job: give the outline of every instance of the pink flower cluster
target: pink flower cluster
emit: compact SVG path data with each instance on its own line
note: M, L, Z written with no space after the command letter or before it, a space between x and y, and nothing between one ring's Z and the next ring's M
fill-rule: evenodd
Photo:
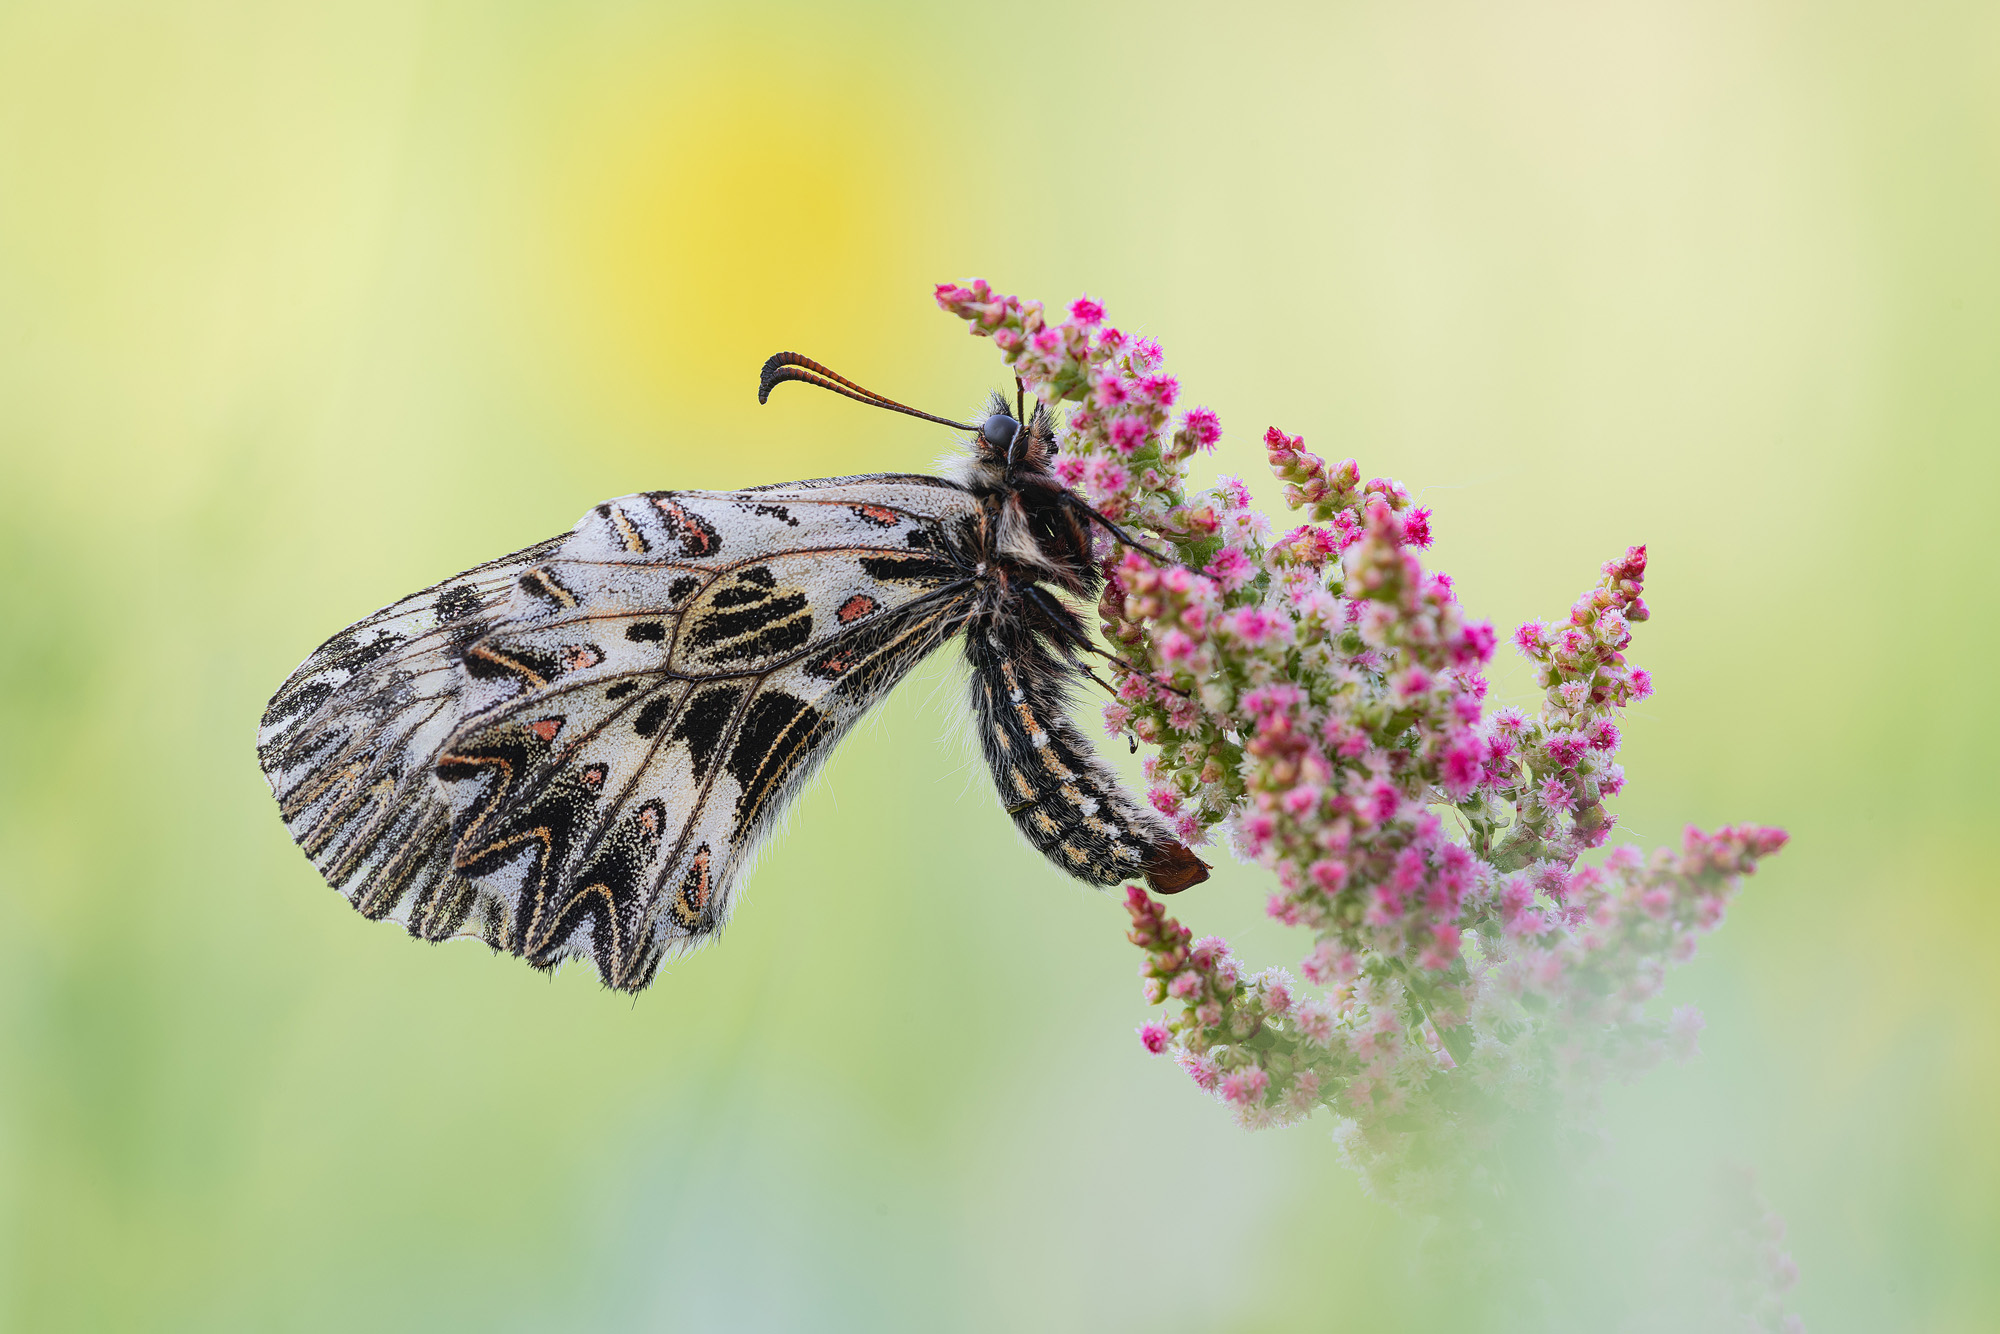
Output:
M1615 761L1621 736L1613 717L1617 711L1652 694L1650 674L1624 660L1633 625L1650 615L1641 594L1646 564L1646 548L1635 545L1621 558L1604 564L1602 581L1575 603L1567 625L1553 628L1536 621L1517 628L1513 642L1536 667L1536 683L1545 693L1540 717L1530 720L1515 711L1501 710L1493 718L1494 746L1504 747L1512 764L1511 780L1497 787L1494 795L1515 808L1514 826L1504 833L1495 821L1476 822L1475 845L1501 866L1518 866L1543 857L1572 861L1580 850L1604 844L1614 823L1602 804L1623 787L1624 771Z
M1486 670L1498 643L1493 626L1464 614L1449 576L1423 567L1433 519L1392 479L1363 480L1354 460L1330 465L1277 427L1263 437L1268 462L1306 523L1277 537L1234 478L1190 496L1184 466L1221 433L1213 413L1194 408L1172 421L1180 385L1162 371L1159 347L1106 326L1100 305L1079 299L1062 322L979 281L939 286L937 301L997 344L1029 390L1044 401L1077 403L1059 433L1058 474L1108 515L1157 534L1176 559L1165 564L1127 547L1106 552L1102 630L1124 659L1105 723L1147 745L1148 800L1193 844L1222 828L1240 854L1272 873L1269 915L1313 938L1299 969L1314 992L1279 972L1245 976L1224 941L1192 938L1139 888L1127 897L1150 1003L1178 1003L1178 1016L1140 1029L1147 1050L1172 1055L1251 1126L1293 1120L1324 1107L1338 1119L1344 1150L1374 1188L1411 1199L1463 1175L1510 1114L1588 1117L1601 1082L1693 1048L1702 1019L1686 1006L1666 1020L1649 1014L1669 964L1684 961L1756 862L1783 846L1783 832L1746 826L1688 835L1681 852L1616 848L1592 868L1577 859L1606 842L1615 822L1604 804L1622 788L1619 713L1652 691L1648 674L1625 659L1633 624L1645 620L1643 546L1609 563L1560 626L1522 626L1513 642L1535 667L1539 709L1489 708Z
M934 296L941 307L969 321L973 334L991 337L1017 375L1042 401L1077 403L1067 420L1056 474L1108 517L1186 536L1200 534L1201 516L1184 511L1177 489L1182 464L1196 450L1212 447L1221 434L1216 414L1200 406L1183 411L1175 429L1172 411L1181 394L1177 379L1160 371L1161 348L1149 338L1134 338L1104 323L1103 307L1085 297L1071 303L1067 321L1048 324L1041 303L994 293L984 280L974 279L967 285L939 284Z

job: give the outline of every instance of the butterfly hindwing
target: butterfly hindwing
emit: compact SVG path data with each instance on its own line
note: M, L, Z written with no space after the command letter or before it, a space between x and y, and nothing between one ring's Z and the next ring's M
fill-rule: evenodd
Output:
M448 841L450 805L430 773L435 754L457 722L463 648L490 632L512 595L517 578L560 543L551 541L464 573L385 608L336 635L307 659L272 698L259 725L258 754L290 832L321 872L366 915L401 920L423 935L456 928L471 889L451 868Z

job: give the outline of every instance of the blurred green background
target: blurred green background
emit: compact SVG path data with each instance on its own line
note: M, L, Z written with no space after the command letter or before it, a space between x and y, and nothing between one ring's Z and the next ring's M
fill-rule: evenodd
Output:
M2000 1322L1993 552L2000 376L2000 13L1992 4L1522 3L1212 5L120 4L0 5L0 1320L13 1329L1237 1329L1627 1328L1714 1164L1752 1164L1805 1275L1794 1299L1814 1331L1975 1330ZM1132 1038L1143 1011L1117 905L1064 881L1016 842L963 735L955 662L934 662L848 741L767 856L722 944L673 969L633 1004L576 969L550 980L468 942L432 949L349 912L288 842L251 754L264 698L321 638L401 593L560 530L606 495L930 465L945 433L801 391L754 404L760 359L792 347L933 411L962 412L1003 377L993 350L931 305L930 283L977 274L1053 304L1087 290L1145 333L1230 432L1214 464L1256 479L1267 424L1421 490L1468 604L1503 625L1560 611L1628 541L1651 543L1653 617L1634 649L1661 687L1631 727L1622 827L1650 843L1692 820L1781 822L1796 835L1669 994L1706 1007L1705 1058L1614 1094L1600 1191L1540 1218L1545 1317L1480 1302L1338 1166L1324 1123L1250 1136ZM1230 865L1176 908L1264 962L1293 963L1304 946L1261 921L1257 876ZM1519 701L1530 684L1511 658L1495 685Z

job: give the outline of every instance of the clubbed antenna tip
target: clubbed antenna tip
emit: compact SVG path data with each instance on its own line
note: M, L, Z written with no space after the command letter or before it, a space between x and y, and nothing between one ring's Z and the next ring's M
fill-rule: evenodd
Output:
M963 431L974 431L976 427L917 410L870 391L813 360L792 352L779 352L766 360L760 374L758 400L760 404L767 402L770 392L780 383L795 381L812 384L869 405L884 408Z

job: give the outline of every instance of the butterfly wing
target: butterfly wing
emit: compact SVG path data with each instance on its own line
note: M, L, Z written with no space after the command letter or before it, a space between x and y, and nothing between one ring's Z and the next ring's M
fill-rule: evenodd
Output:
M388 871L374 875L381 889L349 898L430 937L467 930L542 967L589 954L607 984L634 991L648 983L662 960L708 938L724 923L757 841L847 727L961 623L970 597L970 572L953 552L952 527L977 515L976 501L941 478L895 476L826 479L741 492L652 492L600 504L569 535L488 569L507 597L481 622L482 633L433 650L454 661L424 704L397 705L362 726L403 759L428 746L428 786L396 789L382 828L424 830L442 892L425 901ZM365 700L335 680L316 707L337 716Z
M471 888L452 869L448 845L451 805L431 773L436 754L457 723L463 649L490 632L521 574L560 546L557 538L481 566L388 606L336 635L312 654L273 696L259 725L258 755L290 833L324 876L366 916L404 921L416 934L451 934L471 903Z

